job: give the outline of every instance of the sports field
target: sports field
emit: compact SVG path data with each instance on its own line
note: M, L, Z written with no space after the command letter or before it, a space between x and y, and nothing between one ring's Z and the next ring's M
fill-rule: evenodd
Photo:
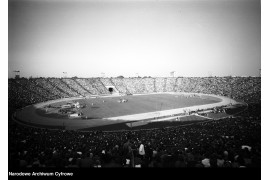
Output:
M122 96L114 97L95 98L81 99L77 100L80 104L84 104L87 106L82 109L83 114L89 118L94 119L98 119L128 115L144 113L174 109L188 107L198 105L210 104L222 101L217 98L209 96L204 96L203 98L197 97L191 97L183 96L172 94L150 94L148 95ZM67 102L57 103L51 105L56 106L67 104ZM129 101L125 103L119 103L118 100L121 99L125 99ZM47 116L43 109L43 113L39 113L41 116ZM50 113L49 116L53 116ZM57 116L57 114L54 115Z
M231 101L229 98L212 95L201 95L193 96L192 94L184 93L157 93L155 94L149 94L125 96L114 96L86 98L77 98L61 99L53 101L45 102L23 108L22 110L17 111L14 117L18 122L28 125L33 126L49 128L82 129L86 129L110 125L114 125L118 128L117 124L126 126L130 125L127 123L135 123L131 126L135 126L137 122L144 122L149 120L160 121L170 121L176 114L183 113L184 109L188 109L192 110L203 109L229 104ZM59 112L61 105L66 105L70 102L80 102L78 103L85 106L79 110L83 113L83 117L87 117L86 119L81 117L71 118L66 114L64 115ZM124 99L128 101L124 103L119 102L120 99ZM206 118L199 117L195 117L200 121ZM46 108L49 104L51 108ZM192 120L189 117L188 121ZM182 122L185 119L181 119Z

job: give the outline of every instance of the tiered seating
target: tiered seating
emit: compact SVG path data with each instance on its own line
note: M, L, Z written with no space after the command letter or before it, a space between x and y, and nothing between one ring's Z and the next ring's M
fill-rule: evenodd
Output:
M141 81L142 84L145 84L145 88L144 93L153 93L154 91L154 79L152 78L143 78Z
M133 94L140 94L147 93L147 89L146 85L147 86L144 82L144 78L124 78L123 80L126 85L128 90Z
M156 91L159 92L164 92L165 83L165 79L160 77L155 78L156 80Z
M246 102L260 102L261 98L261 82L260 78L244 77L235 77L232 83L232 94L233 98L238 99L244 100Z
M106 86L114 86L114 85L111 80L110 78L100 78L100 81Z
M35 78L37 79L32 79L35 83L36 85L41 87L55 95L59 97L60 98L66 97L68 95L65 92L61 91L56 87L49 83L48 82L45 78Z
M88 80L92 85L93 88L96 88L100 95L101 94L109 94L109 92L106 88L104 84L103 84L99 78L89 78Z
M45 101L47 100L40 96L35 93L32 92L34 91L29 91L29 89L28 88L24 88L21 84L18 83L19 80L12 80L10 81L9 82L8 92L9 102L9 106L13 106L17 108L21 108L27 105L28 105Z
M130 93L135 94L137 94L136 88L134 82L136 81L134 79L136 78L125 78L121 80L123 80L123 83L121 84L125 84Z
M79 94L83 96L87 96L91 95L90 93L77 83L76 82L74 79L66 78L62 78L62 79L65 83L69 85L69 87L71 87Z
M166 86L166 90L164 91L169 92L173 92L174 91L175 81L176 78L169 77L168 79L167 77Z
M97 89L92 86L92 81L86 78L78 78L74 80L76 81L76 82L86 89L89 93L89 94L94 95L98 95L99 93Z
M121 93L127 93L129 92L129 88L127 91L127 87L123 78L115 78L111 79L111 81L113 83L110 83L116 86L116 87L120 94ZM132 93L131 91L130 93Z
M67 93L70 97L74 97L78 96L78 93L77 93L69 88L66 84L61 81L61 79L57 78L51 78L47 80L49 81L55 86L62 90L62 91Z
M56 97L52 94L37 86L36 87L34 83L33 83L31 79L29 79L31 80L25 79L21 78L23 79L17 80L16 81L21 87L22 85L22 88L29 92L33 94L37 94L39 96L43 97L43 98L45 101L55 99Z
M9 84L10 89L16 89L12 86L18 86L24 90L32 94L35 94L40 97L44 101L66 97L76 97L80 95L86 96L93 95L109 94L109 92L105 86L106 85L111 86L115 86L120 93L133 93L131 94L145 93L160 92L171 92L175 90L177 92L190 92L210 94L222 95L249 102L258 102L261 98L261 82L260 78L252 77L205 77L203 78L195 77L160 78L126 78L98 79L100 78L71 79L63 78L65 79L51 78L25 79L11 80L13 85Z
M210 91L208 89L210 88L207 88L211 85L208 83L210 83L208 79L210 78L207 77L205 78L200 78L196 84L196 88L195 86L194 91L195 93L199 93L210 94Z
M134 91L138 94L142 94L146 92L146 88L144 83L142 83L142 80L144 79L140 78L135 78L133 79L132 79L134 87Z

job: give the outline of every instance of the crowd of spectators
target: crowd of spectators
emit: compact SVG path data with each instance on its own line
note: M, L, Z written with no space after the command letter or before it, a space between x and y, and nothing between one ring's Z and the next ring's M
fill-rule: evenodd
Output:
M144 78L126 78L122 81L127 85L127 89L133 94L140 93L138 94L146 93L146 88L144 83L142 83L142 79Z
M110 78L101 78L100 81L107 86L114 86L114 84L111 80Z
M95 95L109 94L108 89L104 86L114 86L121 93L129 93L133 94L142 93L165 92L185 92L198 93L213 94L230 97L234 99L246 102L260 102L261 98L261 81L260 77L202 77L204 78L195 77L159 78L114 78L110 79L106 78L78 78L74 79L66 78L62 79L56 78L34 78L28 79L24 78L18 79L9 79L9 101L19 101L19 104L30 104L66 97L86 96Z
M28 91L30 91L28 92L34 91L34 93L35 93L42 96L46 97L47 100L51 100L59 98L58 96L57 96L50 92L52 91L47 91L47 90L37 85L33 79L28 79L30 80L24 79L20 81L17 82L19 83Z
M57 87L62 90L62 91L67 93L69 96L69 97L78 96L78 93L73 91L72 89L71 89L64 83L63 82L60 78L51 78L47 80L52 84L53 84L53 86Z
M21 126L14 123L10 123L9 140L10 138L9 149L10 166L14 167L57 167L61 168L70 167L78 168L103 167L206 167L232 167L236 168L241 167L260 167L261 148L260 133L261 129L260 120L260 108L258 104L252 106L240 116L233 118L228 118L220 120L185 126L147 130L112 132L93 131L89 132L39 129Z
M48 100L42 96L41 96L35 93L32 92L34 91L29 91L22 86L22 85L17 83L16 80L10 80L8 83L8 105L12 107L17 109L20 108L25 107L25 106L41 102Z
M91 83L88 79L80 78L76 78L75 81L87 90L90 94L94 95L98 95L99 93L97 89L93 87Z
M68 78L61 78L58 80L60 80L62 84L63 84L72 92L72 96L81 96L82 94L81 95L77 88L78 85L72 80L74 79Z
M164 91L169 92L175 92L175 91L174 87L175 89L176 78L173 78L169 77L168 79L167 77L166 86L166 90Z
M237 77L233 80L232 85L232 98L242 100L242 101L250 103L257 102L257 103L261 101L261 78L259 77L247 77L243 78L239 77Z
M68 97L68 95L64 92L62 91L58 88L54 86L50 83L48 82L46 78L35 78L31 80L36 84L34 85L39 86L50 92L55 95L59 97L60 98Z
M145 77L141 79L141 83L144 84L144 93L151 93L155 92L154 85L154 78Z
M75 91L79 94L83 96L89 96L91 95L85 88L75 81L75 79L69 78L63 78L62 80L70 87L72 87L73 91Z
M110 83L112 86L116 86L118 92L119 90L119 93L124 93L124 94L128 93L128 90L126 89L134 89L127 86L129 86L129 85L124 83L123 79L121 78L113 78L115 79L110 79ZM129 93L133 93L133 91L132 91Z
M105 84L101 81L101 78L91 78L87 79L94 89L95 87L99 93L100 94L109 94L109 92L107 88L105 86L107 85Z
M156 78L155 79L155 88L156 92L164 92L165 86L165 78L158 77Z

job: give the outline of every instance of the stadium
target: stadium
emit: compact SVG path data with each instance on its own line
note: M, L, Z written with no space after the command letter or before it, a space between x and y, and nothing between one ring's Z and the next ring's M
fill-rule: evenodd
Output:
M143 84L139 85L140 87L128 87L125 83L126 79L119 80L122 86L115 86L113 78L108 81L100 80L101 84L104 85L104 92L107 94L90 94L89 87L84 88L82 84L86 84L84 79L60 79L63 88L65 86L78 94L77 97L64 98L48 101L24 108L18 112L13 116L15 120L30 125L42 126L55 128L85 130L94 127L104 129L102 126L110 127L109 124L125 123L128 129L138 126L145 127L149 122L181 120L188 119L189 115L194 116L196 120L209 120L209 113L213 112L214 108L236 105L236 101L221 96L200 94L169 92L165 91L175 89L176 78L168 80L173 82L166 87L165 82L161 85L164 92L155 91L155 82L150 79L144 80L153 85L153 87ZM207 114L207 117L192 115L199 112ZM154 91L145 91L142 87L146 87ZM118 124L114 126L118 128L124 128ZM139 81L135 79L130 82L132 85L134 81ZM144 94L136 94L137 91ZM96 92L101 92L97 88ZM130 91L135 93L131 95ZM117 89L125 90L124 92ZM163 81L167 80L166 77ZM76 86L71 86L75 84Z
M38 135L36 140L48 135L54 139L45 140L47 146L55 141L60 137L64 137L73 141L78 137L82 137L75 151L80 152L70 156L78 158L89 153L98 156L99 152L116 150L123 153L120 147L128 142L133 143L131 147L135 149L143 143L145 150L152 147L153 153L158 147L170 154L173 153L175 148L184 149L194 147L201 149L203 147L196 147L196 143L192 145L184 143L186 147L177 141L186 141L179 139L172 141L167 141L176 132L184 133L184 137L195 131L198 137L207 136L207 139L201 139L204 145L214 140L212 136L221 138L225 142L233 140L236 134L247 140L239 147L255 147L255 155L259 147L258 141L250 141L250 139L257 139L260 135L260 77L212 77L200 78L194 77L160 78L155 78L30 78L9 79L9 103L10 127L20 129L23 134L15 134L11 132L12 143L20 143L19 149L29 149L28 136L33 133ZM137 156L137 160L133 159L131 164L126 162L126 155L120 153L113 162L119 165L128 166L132 164L145 167L153 155L149 156L149 160L139 154L131 156ZM107 139L107 145L96 140L92 143L100 143L98 147L84 142L89 140L90 136L97 138L101 136ZM100 166L107 160L102 152L92 165L96 167ZM164 133L168 134L159 140L150 138L154 135ZM22 156L39 157L45 156L29 151L35 154L25 154ZM240 131L234 129L241 127L246 130ZM120 140L113 140L118 136L122 136ZM222 158L224 151L216 157ZM66 166L71 165L73 161L68 161ZM174 166L174 164L167 164L166 166ZM160 141L164 143L157 145ZM195 142L196 137L192 137ZM66 141L62 143L67 145ZM101 157L105 158L104 162ZM255 165L251 163L251 167Z

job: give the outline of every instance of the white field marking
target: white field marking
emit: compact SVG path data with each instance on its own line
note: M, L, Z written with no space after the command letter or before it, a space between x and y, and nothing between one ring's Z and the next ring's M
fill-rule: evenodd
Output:
M190 116L192 115L185 115L181 116L173 116L165 118L160 119L148 120L136 121L132 123L132 126L131 123L126 123L126 126L127 124L130 128L131 127L135 125L136 127L136 123L140 123L141 122L143 124L147 124L153 122L165 121L169 121L171 120L175 122L175 121L180 122L181 122L181 119L181 118ZM205 119L213 120L212 118L206 117L199 115L195 114L197 115L193 115L193 116L197 116L201 117ZM177 117L180 118L180 119L176 120ZM195 122L197 121L192 121Z
M210 120L214 119L209 117L196 114L196 116L202 117L208 119L212 119Z
M231 103L233 104L237 104L238 103L234 100L223 96L212 95L208 94L194 93L186 93L187 94L194 94L203 95L207 95L221 99L221 102L213 103L214 104L197 105L188 107L173 109L168 110L151 112L147 113L142 113L130 115L119 116L115 117L104 118L102 119L112 120L116 120L137 121L146 119L151 118L163 116L168 116L170 115L184 113L184 109L185 110L195 111L199 109L205 110L203 109L215 108L213 107L223 106L227 105ZM169 94L185 94L185 93L168 93Z
M182 121L181 120L181 118L190 116L193 116L191 115L183 115L183 116L173 116L165 118L159 119L149 120L146 122L154 122L163 121L172 120L176 121L177 117L180 118L179 120L177 120L178 121ZM211 119L213 118L209 118L202 116L199 117L202 117L206 119ZM198 116L200 115L193 115L194 116Z

